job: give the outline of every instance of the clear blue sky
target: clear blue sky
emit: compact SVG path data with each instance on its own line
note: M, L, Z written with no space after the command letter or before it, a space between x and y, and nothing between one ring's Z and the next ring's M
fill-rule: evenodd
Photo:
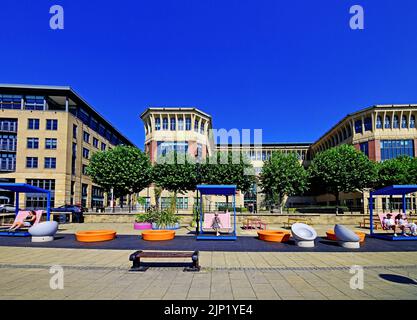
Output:
M417 103L417 2L413 0L368 1L300 0L285 1L271 0L152 0L108 1L42 0L30 1L2 0L0 6L0 83L70 85L137 145L143 147L144 131L138 115L148 106L195 106L212 115L215 128L263 128L264 142L313 142L346 114L374 104ZM349 7L360 3L365 11L365 30L355 32L349 28ZM55 4L63 5L65 12L65 29L57 31L49 29L49 7Z

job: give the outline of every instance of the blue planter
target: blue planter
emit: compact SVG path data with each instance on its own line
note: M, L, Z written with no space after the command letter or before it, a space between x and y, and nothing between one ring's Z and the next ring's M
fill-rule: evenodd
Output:
M152 223L152 229L155 230L175 230L180 228L179 223L175 223L174 225L166 226L167 227L162 227L156 224L157 223Z

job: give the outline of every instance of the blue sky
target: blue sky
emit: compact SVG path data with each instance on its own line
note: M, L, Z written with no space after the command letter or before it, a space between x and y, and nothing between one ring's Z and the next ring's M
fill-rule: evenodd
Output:
M417 103L417 2L413 0L368 1L298 0L287 1L269 0L136 0L112 2L106 1L45 0L29 1L2 0L0 6L0 83L70 85L138 146L143 147L144 131L138 115L148 106L195 106L212 115L215 128L262 128L264 142L313 142L346 114L374 104ZM355 4L361 4L365 11L365 30L351 30L349 26L349 7ZM55 4L63 5L65 15L65 30L51 30L49 26L49 7Z

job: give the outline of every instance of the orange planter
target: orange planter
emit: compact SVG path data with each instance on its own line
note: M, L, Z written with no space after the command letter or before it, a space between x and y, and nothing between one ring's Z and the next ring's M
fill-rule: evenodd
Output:
M326 233L327 239L335 241L338 241L333 230L328 230ZM365 233L356 231L354 232L359 236L360 240L360 243L363 243L365 240Z
M84 242L96 242L113 240L116 236L116 231L112 230L91 230L87 231L79 231L75 233L77 241Z
M274 242L286 242L289 240L290 236L290 232L288 231L284 231L266 230L260 230L262 231L258 231L258 237L260 240Z
M143 240L152 241L161 241L170 240L174 239L175 235L175 231L173 230L148 230L142 232L142 238Z

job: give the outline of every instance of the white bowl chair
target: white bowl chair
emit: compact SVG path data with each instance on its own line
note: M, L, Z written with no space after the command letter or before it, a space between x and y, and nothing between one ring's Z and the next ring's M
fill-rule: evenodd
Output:
M317 238L317 233L311 226L301 223L294 223L291 227L291 231L292 235L296 242L297 246L301 247L310 248L315 246L314 240Z
M35 225L30 228L29 228L28 232L32 235L32 242L45 242L52 241L54 240L54 236L56 233L58 229L58 222L54 221L49 221L45 222L42 222Z
M350 249L356 249L360 248L360 239L358 235L354 232L347 228L342 225L336 224L334 228L334 232L336 237L339 241L339 243L342 247Z

